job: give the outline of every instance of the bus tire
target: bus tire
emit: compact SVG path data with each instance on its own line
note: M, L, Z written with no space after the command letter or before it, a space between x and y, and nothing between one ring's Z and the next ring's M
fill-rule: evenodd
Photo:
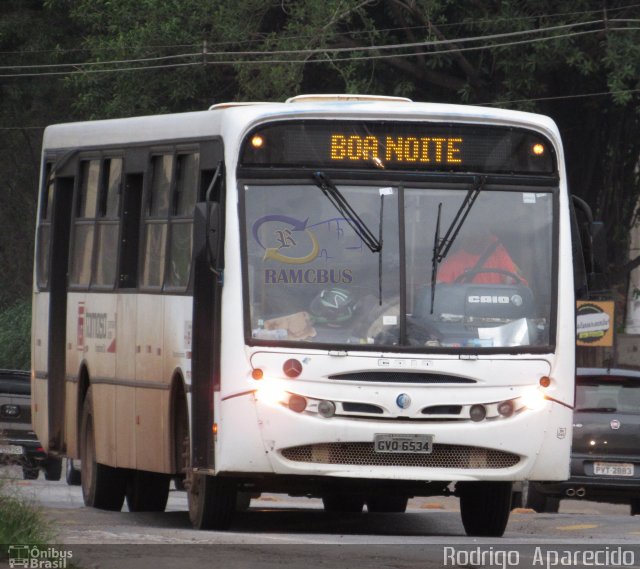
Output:
M337 493L330 493L322 496L322 500L325 511L331 513L361 513L363 509L365 501L364 497L349 494Z
M61 479L62 467L62 459L57 457L48 457L43 464L45 480L50 481L58 481Z
M139 470L132 470L128 478L126 488L126 500L128 508L130 512L162 512L165 510L169 494L169 489L171 477L167 474L158 473Z
M199 529L228 530L231 525L236 510L237 494L237 484L233 479L220 477L216 477L203 474L192 473L189 480L188 491L189 517L194 528Z
M392 495L386 495L374 496L367 498L366 503L368 512L373 513L404 513L406 510L408 502L408 496L400 495L390 494Z
M92 387L89 387L84 401L81 422L80 449L81 461L81 482L84 504L87 506L105 510L120 511L124 502L127 473L124 469L107 466L96 461L95 435L92 406Z
M66 481L68 485L73 486L79 486L81 483L81 473L79 469L75 468L74 464L73 459L67 458L66 461Z
M512 482L466 482L458 484L456 489L459 493L461 514L463 525L468 536L500 537L504 534L511 510L512 488Z

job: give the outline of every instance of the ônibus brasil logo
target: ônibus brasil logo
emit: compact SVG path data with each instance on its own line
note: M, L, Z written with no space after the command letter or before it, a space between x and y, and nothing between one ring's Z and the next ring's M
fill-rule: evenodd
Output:
M25 545L12 545L8 547L8 559L10 568L41 569L65 569L70 566L69 561L72 557L72 552L68 550L59 550L53 547L48 547Z

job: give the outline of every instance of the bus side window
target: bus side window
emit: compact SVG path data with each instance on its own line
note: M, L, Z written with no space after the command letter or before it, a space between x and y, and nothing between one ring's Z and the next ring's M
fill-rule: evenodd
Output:
M159 288L163 287L168 226L167 218L169 213L169 201L171 186L173 182L174 168L174 154L169 154L152 156L152 176L148 198L148 204L144 224L144 243L141 280L140 285L145 288Z
M123 196L122 219L122 232L120 244L120 263L118 284L119 288L137 288L138 274L138 256L143 184L143 174L126 174L125 179Z
M180 154L177 158L176 182L173 199L170 225L168 271L166 282L168 288L184 288L188 285L191 267L191 261L193 245L192 238L193 213L199 186L199 154Z
M99 199L97 234L97 256L93 284L99 286L106 286L113 287L115 283L119 229L119 204L121 191L122 171L122 158L114 158L105 160L103 165L101 194Z
M40 217L38 228L37 243L37 274L36 276L38 289L43 289L48 286L49 278L50 235L51 229L51 213L54 190L54 180L52 176L52 163L47 163L43 181Z
M71 269L70 284L85 287L90 284L94 241L96 209L99 183L100 160L85 160L80 163L80 178L77 190L73 237L73 252L71 262Z

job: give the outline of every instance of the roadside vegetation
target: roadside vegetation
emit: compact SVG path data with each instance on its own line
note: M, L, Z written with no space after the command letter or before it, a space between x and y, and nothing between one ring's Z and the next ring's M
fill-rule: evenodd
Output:
M0 369L17 369L26 370L30 369L30 342L31 314L31 298L24 298L0 308Z
M18 495L12 481L6 477L6 468L0 468L0 545L0 559L6 558L7 554L6 546L11 545L26 544L34 546L42 546L50 543L53 538L53 532L48 522L43 515L40 507L31 502L27 499Z

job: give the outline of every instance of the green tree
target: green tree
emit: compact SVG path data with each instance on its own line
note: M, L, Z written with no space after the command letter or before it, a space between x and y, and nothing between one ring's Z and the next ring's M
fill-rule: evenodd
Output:
M48 123L72 120L73 114L68 105L69 91L59 77L13 76L30 70L13 70L17 66L39 65L44 58L49 64L61 62L72 53L65 50L75 47L76 31L64 11L49 12L40 0L4 0L0 5L0 64L3 68L0 85L0 243L0 332L3 347L0 357L2 367L29 368L30 297L33 266L34 233L41 141L44 128Z
M359 92L409 96L415 100L499 106L548 114L556 120L563 136L571 190L588 201L605 222L618 279L624 280L628 234L635 221L640 182L637 163L640 150L639 84L640 78L640 33L637 29L638 9L633 3L596 0L542 0L533 4L519 0L460 1L448 0L203 0L25 0L4 2L20 22L36 22L41 43L49 50L36 54L30 42L37 42L3 17L1 24L15 36L4 49L28 50L29 63L73 63L60 90L60 80L19 78L8 84L17 91L2 101L3 113L14 99L18 110L32 105L32 112L12 119L21 125L48 122L56 108L68 118L100 118L203 109L212 103L233 100L281 100L302 92Z

